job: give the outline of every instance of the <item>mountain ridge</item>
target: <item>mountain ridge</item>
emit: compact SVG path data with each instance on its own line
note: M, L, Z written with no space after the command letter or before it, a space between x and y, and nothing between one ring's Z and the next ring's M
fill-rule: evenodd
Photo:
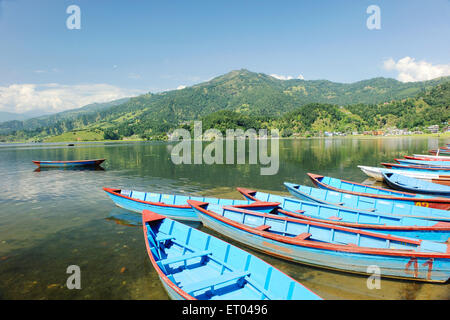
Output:
M95 128L104 131L115 132L120 136L129 136L135 134L150 136L162 134L187 121L198 119L222 110L227 110L254 117L279 117L310 103L316 103L346 106L358 104L372 105L415 97L440 84L450 81L450 76L426 81L404 83L394 79L380 77L349 83L339 83L326 80L307 80L299 79L281 80L263 73L257 73L244 69L230 71L225 74L186 88L158 93L149 93L141 95L100 108L79 114L72 112L70 117L57 114L45 121L32 119L23 122L7 123L0 123L0 134L7 135L21 130L27 135L48 135L55 135L74 130Z

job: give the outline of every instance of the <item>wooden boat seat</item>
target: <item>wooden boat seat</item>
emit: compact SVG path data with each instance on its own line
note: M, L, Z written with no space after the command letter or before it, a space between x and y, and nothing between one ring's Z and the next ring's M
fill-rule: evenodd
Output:
M296 236L295 239L300 240L306 240L313 234L305 232L303 233L302 233Z
M186 286L182 287L182 290L188 293L191 293L200 290L208 288L212 288L217 285L218 285L234 280L238 280L251 274L249 273L251 272L230 272L222 275L218 277L213 278L204 280L190 284Z
M256 282L251 279L252 278L247 278L247 281L253 286L257 289L266 297L271 300L275 300L273 294L272 294Z
M254 228L261 231L265 231L271 228L271 226L267 225L261 225L257 227Z
M211 251L199 251L195 252L187 254L161 260L161 264L165 265L183 261L190 259L201 257L208 255L212 253Z
M158 237L155 239L159 242L163 242L169 240L176 239L173 236L169 235L165 235L163 236Z

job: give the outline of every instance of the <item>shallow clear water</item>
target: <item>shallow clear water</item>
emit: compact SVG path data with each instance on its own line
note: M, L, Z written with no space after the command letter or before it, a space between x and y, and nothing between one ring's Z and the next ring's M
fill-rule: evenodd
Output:
M234 188L240 186L282 194L286 194L282 182L288 181L311 185L306 172L318 173L360 182L372 182L356 166L361 164L377 166L381 161L392 162L394 158L413 153L420 153L448 142L437 138L361 138L284 140L280 141L280 169L276 176L261 176L259 165L175 165L171 162L169 144L156 142L78 144L74 147L63 145L0 145L0 299L168 299L147 256L140 221L140 215L117 208L102 190L104 186L171 193L201 194L222 197L241 198ZM325 270L288 262L259 253L244 247L304 284L326 299L450 299L450 284L435 284L383 279L379 290L369 290L366 285L367 277ZM70 170L50 169L37 171L31 160L67 160L105 158L104 170ZM78 265L81 269L81 290L69 290L66 286L67 275L66 270L69 265ZM194 222L192 225L216 236L224 238ZM226 239L235 245L244 246Z

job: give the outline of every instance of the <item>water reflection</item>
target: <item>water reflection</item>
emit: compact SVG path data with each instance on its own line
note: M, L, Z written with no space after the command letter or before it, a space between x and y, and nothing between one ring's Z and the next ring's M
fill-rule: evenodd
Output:
M58 145L34 145L0 146L0 173L2 190L0 197L0 297L6 299L168 299L147 256L141 224L141 215L117 208L101 188L108 187L180 194L193 194L217 197L242 199L235 187L245 187L267 192L288 195L282 183L288 181L312 186L305 172L312 172L359 182L365 181L367 177L356 165L379 166L380 162L388 162L405 154L424 153L434 145L444 145L445 139L400 137L402 138L284 139L280 141L280 170L275 176L260 176L260 165L174 165L166 144L158 142L76 144L76 148ZM326 299L450 299L450 284L442 285L383 279L381 290L368 290L366 284L367 277L311 267L285 261L257 252L203 227L198 223L193 223L193 227L214 235L255 254L306 285ZM38 173L34 172L35 167L31 159L86 159L107 158L108 162L103 164L105 170L79 169L45 169ZM67 290L64 285L67 279L66 268L72 264L80 265L83 276L82 290Z
M32 171L34 172L38 172L53 171L57 170L68 171L106 171L104 170L106 169L101 166L80 166L76 167L39 167Z

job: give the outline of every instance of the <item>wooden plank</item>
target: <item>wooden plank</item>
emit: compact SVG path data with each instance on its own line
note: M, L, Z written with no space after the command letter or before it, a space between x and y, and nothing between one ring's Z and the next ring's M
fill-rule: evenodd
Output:
M191 293L200 290L208 288L234 280L238 280L239 279L247 276L250 275L250 272L230 272L214 278L204 280L190 284L181 288L184 292Z
M171 258L161 260L161 263L164 265L170 264L195 258L200 257L202 257L212 253L211 251L198 251L192 253L178 256Z

